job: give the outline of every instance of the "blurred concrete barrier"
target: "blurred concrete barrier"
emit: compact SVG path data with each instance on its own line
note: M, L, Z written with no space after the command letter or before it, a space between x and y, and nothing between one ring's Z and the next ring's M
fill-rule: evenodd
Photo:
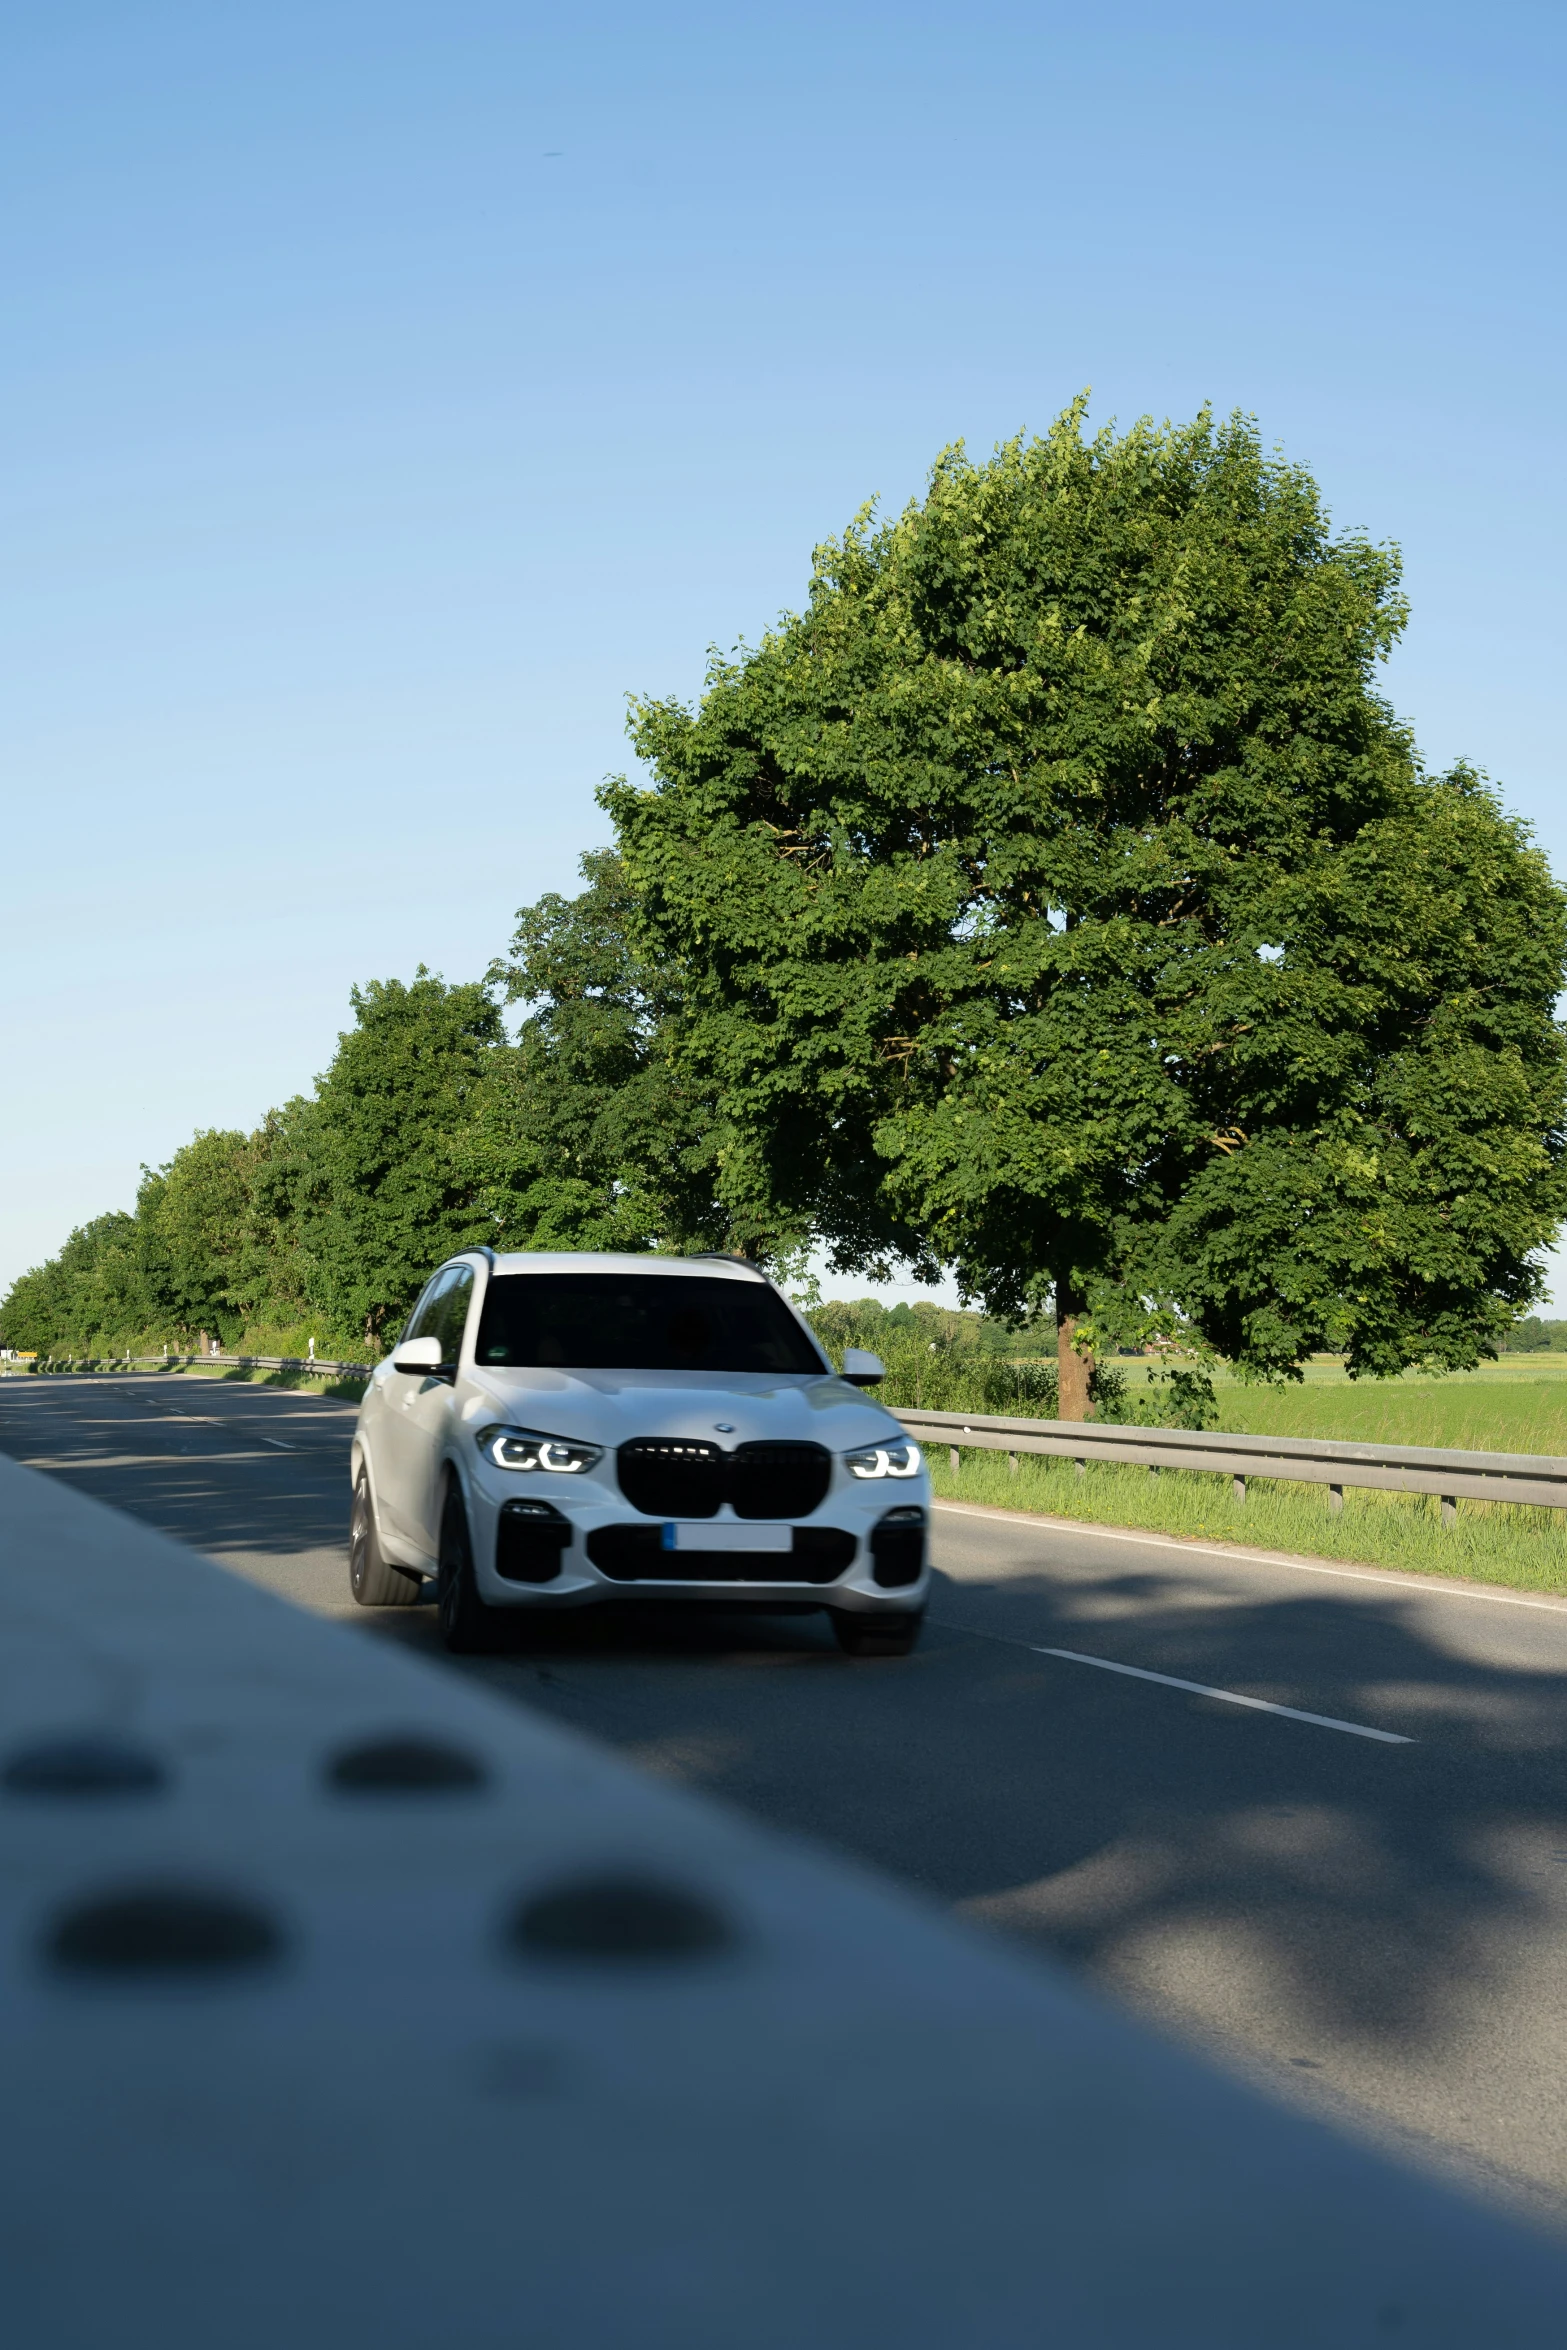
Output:
M896 1889L633 1772L455 1672L410 1657L385 1628L325 1625L53 1482L0 1458L0 1899L3 1903L0 2331L15 2350L356 2350L514 2350L520 2344L678 2350L1256 2349L1303 2345L1558 2345L1567 2326L1567 2259L1554 2247L1251 2096L1001 1945L969 1936Z

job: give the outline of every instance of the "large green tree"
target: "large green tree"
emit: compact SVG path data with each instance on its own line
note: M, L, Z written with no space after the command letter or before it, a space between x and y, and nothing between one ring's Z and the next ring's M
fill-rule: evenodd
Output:
M227 1342L237 1336L246 1318L248 1274L254 1253L252 1229L252 1149L249 1137L239 1131L203 1130L164 1167L146 1172L138 1194L137 1215L142 1260L147 1269L149 1296L157 1309L182 1331L210 1330Z
M311 1098L291 1103L282 1115L288 1142L275 1182L286 1193L308 1295L336 1327L375 1341L406 1312L431 1268L457 1247L497 1238L496 1219L482 1200L474 1137L494 1056L505 1040L492 990L483 982L449 984L421 967L412 982L374 981L351 992L356 1026L340 1035L337 1052Z
M1042 440L1009 444L984 466L949 451L920 503L884 526L868 511L818 554L807 608L736 659L714 661L699 709L653 699L633 708L633 739L654 780L606 786L643 956L682 970L674 1059L693 1092L712 1094L717 1184L736 1230L779 1244L814 1228L851 1267L889 1255L948 1266L994 1312L1058 1307L1062 1413L1087 1410L1091 1337L1168 1313L1245 1367L1276 1376L1321 1346L1344 1350L1352 1372L1473 1363L1539 1288L1537 1256L1565 1211L1563 1038L1551 1011L1564 969L1564 899L1526 835L1470 772L1429 777L1374 678L1405 617L1394 553L1332 530L1310 474L1265 452L1248 420L1085 436L1079 405Z
M520 911L510 959L491 969L509 999L528 1007L515 1047L493 1061L474 1143L483 1201L511 1246L548 1249L671 1250L728 1246L730 1222L715 1189L713 1100L676 1059L673 1043L682 1003L679 974L639 956L631 941L631 913L619 859L600 850L581 859L585 890L571 899L553 893Z

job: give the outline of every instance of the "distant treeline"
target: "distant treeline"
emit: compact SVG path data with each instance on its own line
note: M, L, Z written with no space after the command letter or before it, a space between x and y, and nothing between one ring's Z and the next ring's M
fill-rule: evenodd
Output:
M489 1235L470 1152L477 1095L501 1082L504 1053L498 1011L484 988L452 987L423 974L411 985L375 984L355 996L356 1023L313 1092L267 1114L255 1131L201 1131L162 1168L144 1170L133 1210L102 1215L72 1234L57 1257L23 1275L0 1306L0 1331L8 1345L40 1352L106 1351L136 1341L185 1345L203 1331L229 1345L246 1335L310 1324L323 1353L371 1348L426 1272L453 1244Z
M163 1167L145 1170L133 1210L105 1214L71 1234L58 1256L24 1274L0 1303L0 1343L30 1352L104 1351L133 1342L316 1337L318 1352L350 1358L380 1350L400 1325L430 1268L460 1246L685 1251L736 1246L731 1220L714 1197L714 1110L669 1068L669 984L639 964L628 940L623 879L612 852L584 858L585 891L574 900L552 895L521 911L511 961L496 961L483 981L449 983L421 967L412 982L374 981L352 993L354 1021L313 1090L268 1113L254 1131L201 1131ZM503 1020L508 1001L528 1007L515 1040Z
M881 1357L889 1374L882 1395L896 1408L1005 1412L1054 1417L1058 1400L1058 1376L1054 1357L1056 1338L1054 1321L1042 1320L1022 1332L976 1313L943 1308L927 1300L889 1308L872 1298L822 1301L810 1306L809 1320L836 1362L849 1346L869 1349ZM1101 1405L1124 1398L1124 1382L1113 1371L1098 1373Z
M584 899L551 898L522 914L516 963L495 965L484 981L450 984L421 968L412 982L376 981L352 993L354 1021L313 1090L268 1113L254 1131L201 1131L164 1166L144 1171L133 1209L104 1214L71 1234L58 1256L24 1274L0 1303L0 1344L35 1352L104 1351L131 1343L313 1334L322 1354L376 1353L399 1326L430 1268L461 1245L625 1249L725 1247L729 1236L703 1168L688 1164L697 1118L659 1068L658 1034L613 917L613 860L600 860ZM502 1018L506 999L526 998L530 1013L513 1042Z
M1567 1321L1555 1320L1547 1321L1535 1316L1529 1316L1518 1322L1502 1341L1505 1352L1567 1351Z
M391 1341L431 1267L460 1246L683 1251L741 1245L714 1194L714 1113L668 1067L664 984L637 966L626 943L617 862L606 854L584 861L588 888L574 901L550 896L520 915L513 962L494 965L485 981L451 984L421 969L412 982L378 981L353 992L354 1021L313 1090L268 1113L254 1131L201 1131L163 1167L144 1171L133 1209L106 1213L72 1233L57 1256L24 1274L0 1303L0 1344L45 1355L188 1347L201 1334L260 1352L304 1351L309 1335L325 1357L372 1357ZM1054 1323L1044 1316L1025 1329L924 1303L887 1308L867 1300L821 1305L815 1317L829 1345L866 1344L913 1366L910 1399L930 1403L959 1365L1011 1402L1023 1395L1007 1361L1054 1350ZM514 1042L503 1023L508 998L529 1008ZM773 1251L774 1271L803 1270L803 1250ZM981 1408L969 1376L963 1406Z

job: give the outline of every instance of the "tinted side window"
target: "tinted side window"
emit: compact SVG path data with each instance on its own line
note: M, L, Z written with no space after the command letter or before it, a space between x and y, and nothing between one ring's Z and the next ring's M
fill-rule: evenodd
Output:
M435 1302L430 1328L441 1340L443 1362L455 1363L459 1356L468 1311L474 1289L475 1275L472 1267L460 1266L443 1279L439 1294Z
M438 1310L440 1297L451 1276L444 1270L435 1275L426 1285L417 1301L403 1333L404 1340L435 1333L434 1316Z

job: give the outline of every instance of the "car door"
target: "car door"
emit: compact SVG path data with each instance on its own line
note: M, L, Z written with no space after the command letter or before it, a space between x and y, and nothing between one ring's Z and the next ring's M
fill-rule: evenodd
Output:
M438 1533L431 1525L434 1486L454 1392L449 1380L435 1374L393 1373L387 1383L385 1410L376 1436L374 1462L378 1503L395 1529L433 1557ZM471 1265L445 1267L426 1288L403 1335L405 1339L435 1335L441 1339L443 1362L456 1360L475 1277Z

